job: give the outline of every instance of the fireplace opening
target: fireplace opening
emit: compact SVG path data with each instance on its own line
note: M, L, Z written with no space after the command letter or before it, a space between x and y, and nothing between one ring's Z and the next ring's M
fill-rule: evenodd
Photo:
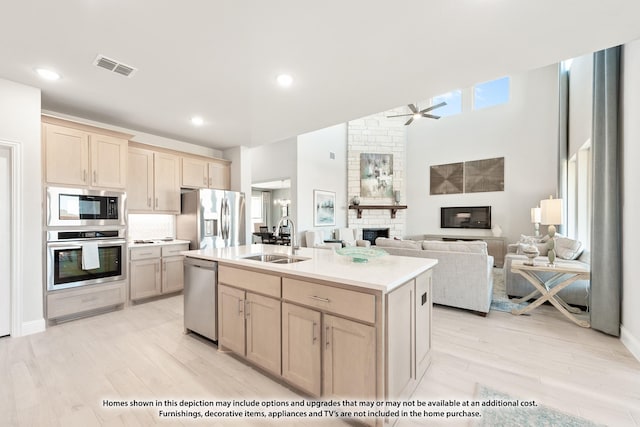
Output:
M377 237L384 237L388 238L390 229L388 228L363 228L363 240L367 240L371 242L371 245L375 245L375 241Z

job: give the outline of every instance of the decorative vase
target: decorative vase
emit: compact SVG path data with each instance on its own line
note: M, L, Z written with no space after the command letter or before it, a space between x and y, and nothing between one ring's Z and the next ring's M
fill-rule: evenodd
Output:
M352 204L356 206L360 204L360 199L358 195L354 196L352 200Z
M400 191L396 190L395 192L394 190L394 200L396 205L398 205L400 204L401 196Z
M493 226L492 230L493 236L498 237L499 237L502 235L502 231L501 227L497 224Z
M526 265L534 266L534 259L539 255L539 251L537 247L534 245L530 244L523 249L523 254L527 256L528 260L523 263Z

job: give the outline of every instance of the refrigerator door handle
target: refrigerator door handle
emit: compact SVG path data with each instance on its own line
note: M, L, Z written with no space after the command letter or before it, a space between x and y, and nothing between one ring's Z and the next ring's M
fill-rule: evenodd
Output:
M228 199L223 197L222 202L221 212L222 216L222 236L224 240L228 240L228 234L229 230L228 225ZM225 244L226 246L226 241Z

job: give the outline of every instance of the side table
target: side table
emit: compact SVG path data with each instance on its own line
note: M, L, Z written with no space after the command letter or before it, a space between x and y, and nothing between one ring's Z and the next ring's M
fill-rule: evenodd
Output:
M516 309L512 310L512 314L517 315L523 314L533 310L545 302L548 301L566 317L577 325L587 328L591 326L588 321L578 319L574 314L582 314L581 310L570 306L557 295L561 290L578 280L589 280L590 276L590 270L585 267L573 264L556 261L555 265L551 266L542 263L531 265L527 265L523 260L513 260L511 268L512 272L520 274L537 289L525 297L511 300L516 303L527 301L539 294L541 295L532 303L521 309ZM554 273L552 277L546 280L542 280L537 273L547 272Z

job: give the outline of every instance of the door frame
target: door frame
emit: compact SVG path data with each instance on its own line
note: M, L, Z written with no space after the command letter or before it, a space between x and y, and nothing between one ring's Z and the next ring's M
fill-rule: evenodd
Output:
M11 191L10 228L9 237L10 259L9 263L10 269L10 308L11 312L10 321L10 335L16 337L22 335L22 310L23 294L22 289L19 285L22 281L22 265L20 261L22 253L22 243L23 239L22 232L22 170L21 166L22 162L22 148L20 143L0 139L0 146L8 148L9 152L11 169L10 177L11 181L10 185Z

